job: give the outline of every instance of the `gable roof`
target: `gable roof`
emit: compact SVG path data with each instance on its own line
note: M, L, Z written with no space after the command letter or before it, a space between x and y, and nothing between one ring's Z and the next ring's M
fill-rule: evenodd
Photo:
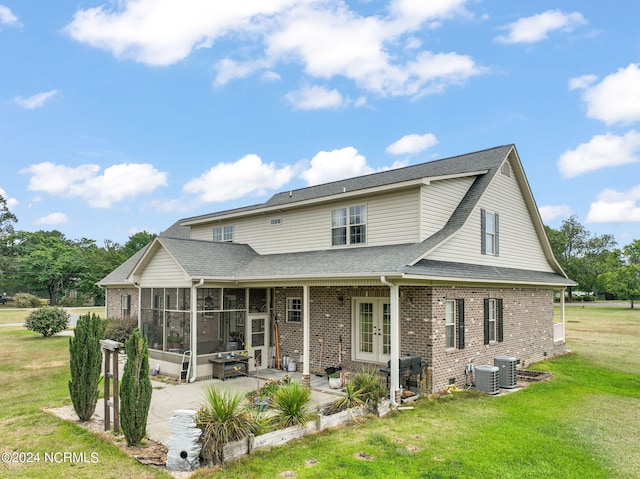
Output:
M105 284L116 279L131 278L144 267L158 248L164 248L189 277L195 280L246 281L352 277L371 277L383 275L471 281L475 280L565 286L573 285L554 258L536 205L514 145L507 145L445 159L276 194L265 203L181 220L174 224L152 242L149 248L129 260L100 283ZM312 201L318 201L348 192L361 191L381 187L400 187L408 182L415 184L445 178L472 174L475 179L445 225L438 231L420 243L365 247L361 246L326 250L260 255L246 244L193 240L188 238L189 225L210 221L220 217L262 213L266 209L300 205ZM464 226L501 166L510 157L526 203L546 256L556 273L539 272L500 267L429 261L428 254L451 237Z

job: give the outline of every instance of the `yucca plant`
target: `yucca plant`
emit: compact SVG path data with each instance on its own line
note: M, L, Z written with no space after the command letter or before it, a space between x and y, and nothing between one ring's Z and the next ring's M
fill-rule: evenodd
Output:
M244 401L244 396L240 393L228 391L220 391L212 385L205 392L205 400L201 405L197 415L197 425L203 432L203 450L205 457L209 455L213 463L219 464L223 463L223 448L226 443L244 438L253 433L259 428L263 427L264 421L257 419L256 415L251 412Z
M299 382L293 381L277 389L271 400L271 405L274 410L274 414L272 420L275 426L279 428L284 428L297 425L303 425L307 422L313 419L314 415L311 410L309 402L310 402L311 390L303 386Z
M360 391L360 399L370 407L375 408L382 397L386 396L386 389L382 381L382 379L375 370L362 368L349 378L349 383L352 383L355 391Z
M339 412L349 408L358 407L365 404L364 400L362 399L363 395L362 389L357 389L356 385L350 380L345 386L343 391L344 393L341 397L332 402L329 406L328 411L331 414Z

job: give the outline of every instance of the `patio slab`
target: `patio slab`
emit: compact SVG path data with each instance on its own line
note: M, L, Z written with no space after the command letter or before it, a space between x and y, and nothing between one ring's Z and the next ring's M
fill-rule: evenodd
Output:
M258 381L261 387L267 379L282 379L287 373L294 381L301 381L302 374L298 372L289 372L273 369L267 369L259 371L259 379L255 378L255 373L248 377L240 376L222 381L218 379L196 381L192 383L173 384L152 380L153 391L147 425L147 436L151 439L166 445L170 435L169 421L177 409L198 409L204 398L205 391L213 384L216 388L238 392L243 394L257 389ZM311 407L323 407L331 403L342 394L338 391L330 389L327 378L311 375ZM97 404L96 413L100 418L104 418L104 404L102 398ZM119 367L122 373L123 367Z

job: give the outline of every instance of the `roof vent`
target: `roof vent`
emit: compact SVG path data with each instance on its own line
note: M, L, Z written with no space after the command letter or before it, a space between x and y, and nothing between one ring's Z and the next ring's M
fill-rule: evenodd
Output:
M485 393L494 395L499 393L499 368L494 366L486 365L480 365L475 368L476 389Z
M517 360L515 357L501 356L496 356L494 359L494 366L499 367L499 386L502 388L507 388L511 389L517 387L517 374L516 370Z

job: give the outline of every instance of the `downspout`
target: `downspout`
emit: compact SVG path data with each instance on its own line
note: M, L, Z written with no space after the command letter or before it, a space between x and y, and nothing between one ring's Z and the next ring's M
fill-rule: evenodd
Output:
M189 377L189 382L195 382L197 375L197 298L197 288L201 287L204 283L204 279L201 278L198 283L192 286L191 297L191 302L190 306L191 310L191 362L192 374L190 379Z
M399 389L400 381L399 375L400 327L399 304L399 286L386 280L384 275L380 277L380 282L390 288L390 317L391 321L390 342L390 402L392 406L397 406L396 397L396 393Z

